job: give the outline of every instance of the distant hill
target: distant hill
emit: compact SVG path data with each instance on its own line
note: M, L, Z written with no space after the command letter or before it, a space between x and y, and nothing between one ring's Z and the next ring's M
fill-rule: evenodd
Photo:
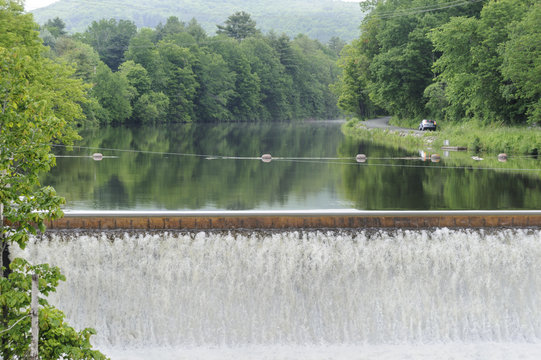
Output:
M43 24L49 19L59 17L66 23L68 32L83 32L92 21L107 18L126 19L134 21L138 27L154 27L173 15L186 22L194 18L203 26L209 35L215 34L216 25L224 23L228 16L237 11L247 11L257 23L257 27L266 32L273 30L278 33L285 33L292 37L302 33L326 43L332 36L337 36L347 42L359 36L359 26L363 17L358 3L332 0L168 0L61 0L49 6L31 11L39 24Z

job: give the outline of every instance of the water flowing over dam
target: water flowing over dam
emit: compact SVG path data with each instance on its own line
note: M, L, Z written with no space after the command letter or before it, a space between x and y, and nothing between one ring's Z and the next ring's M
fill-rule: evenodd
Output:
M541 233L539 229L439 229L426 230L396 230L200 231L136 231L74 232L54 231L33 239L25 250L13 251L12 256L22 256L36 263L46 262L60 267L68 279L49 300L63 310L75 328L92 327L98 331L93 344L114 359L292 359L377 358L394 359L439 357L473 359L521 357L527 359L541 356Z

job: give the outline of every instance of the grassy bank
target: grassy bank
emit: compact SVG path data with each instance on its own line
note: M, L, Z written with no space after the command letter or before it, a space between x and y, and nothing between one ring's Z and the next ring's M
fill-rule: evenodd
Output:
M400 148L412 151L416 151L425 148L430 145L434 138L425 137L420 134L409 134L401 132L379 129L368 129L361 120L353 119L344 124L342 127L342 131L346 136L350 136L358 139L372 142L396 149Z
M450 145L455 146L466 146L470 152L500 153L527 155L538 155L541 151L541 128L537 127L513 127L498 125L480 126L472 122L467 123L444 125L439 133L435 142L435 146L442 146L444 140L449 140Z
M537 155L541 153L541 127L512 127L501 125L482 126L474 122L438 124L438 131L422 133L414 132L403 132L375 129L367 129L361 121L354 119L346 123L343 128L344 134L377 142L388 146L405 148L410 150L414 148L425 148L429 147L437 149L441 148L445 140L449 140L449 146L467 147L469 152L480 153L504 153L518 155ZM395 125L404 126L404 122L391 121Z

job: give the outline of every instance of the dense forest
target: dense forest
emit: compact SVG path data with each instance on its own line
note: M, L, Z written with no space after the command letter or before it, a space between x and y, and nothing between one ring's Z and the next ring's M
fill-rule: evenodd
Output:
M133 21L137 26L154 28L160 23L164 23L168 17L175 16L186 23L195 17L208 34L214 34L217 24L222 24L228 15L240 11L245 11L251 14L264 32L273 30L294 37L301 33L325 43L334 36L349 41L358 35L358 28L363 15L357 3L329 0L230 0L226 1L216 0L195 1L191 0L98 0L92 1L76 0L61 0L50 6L32 11L38 23L43 23L50 19L58 17L65 21L68 32L82 32L93 21L98 21L103 18L127 19Z
M453 121L475 121L480 123L533 124L541 121L541 28L538 23L541 18L541 0L486 0L452 1L401 0L387 1L371 0L362 5L369 13L362 23L360 36L344 49L340 63L342 74L334 87L339 99L339 106L347 112L361 118L366 118L382 111L402 119L410 119L412 123L423 117Z
M89 100L82 103L87 122L96 124L121 123L248 121L276 121L312 118L331 118L339 115L335 97L328 86L336 81L338 73L336 62L344 43L335 37L326 46L301 34L291 40L287 35L274 33L262 34L249 14L238 11L219 26L216 35L210 37L196 20L185 23L172 16L154 29L146 28L138 29L133 21L109 19L96 20L82 33L68 35L63 21L59 18L48 20L41 28L41 38L50 49L49 56L56 61L71 64L75 67L75 76L84 80L89 89Z

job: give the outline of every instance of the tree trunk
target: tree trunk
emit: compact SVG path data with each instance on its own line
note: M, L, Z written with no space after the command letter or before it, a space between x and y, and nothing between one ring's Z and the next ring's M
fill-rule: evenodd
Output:
M39 280L37 274L32 274L32 282L31 305L31 330L32 338L30 352L30 360L38 360L39 358L38 350L39 328L38 318L39 310L38 302L39 290L38 282Z

